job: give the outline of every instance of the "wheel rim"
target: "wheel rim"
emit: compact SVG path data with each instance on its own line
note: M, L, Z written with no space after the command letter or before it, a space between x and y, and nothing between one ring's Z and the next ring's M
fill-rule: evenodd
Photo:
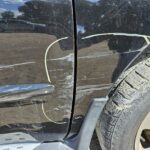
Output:
M135 150L150 150L150 112L149 112L143 121L138 131L135 142Z

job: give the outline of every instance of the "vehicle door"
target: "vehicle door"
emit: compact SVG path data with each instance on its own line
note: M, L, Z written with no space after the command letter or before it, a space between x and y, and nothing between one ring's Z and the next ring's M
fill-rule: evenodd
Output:
M63 139L67 135L70 120L73 95L74 77L74 54L73 23L72 2L68 0L2 0L0 2L0 144L14 143L19 142L32 142L39 141L41 142L59 140Z

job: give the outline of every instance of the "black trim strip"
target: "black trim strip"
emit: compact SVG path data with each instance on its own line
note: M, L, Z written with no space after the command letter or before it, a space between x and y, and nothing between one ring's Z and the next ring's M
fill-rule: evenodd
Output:
M70 119L68 131L64 139L66 139L68 136L71 130L73 120L75 105L76 98L76 94L77 78L77 54L78 56L77 47L77 28L76 15L76 11L75 0L72 0L72 9L73 17L74 33L74 81L73 96L72 107Z

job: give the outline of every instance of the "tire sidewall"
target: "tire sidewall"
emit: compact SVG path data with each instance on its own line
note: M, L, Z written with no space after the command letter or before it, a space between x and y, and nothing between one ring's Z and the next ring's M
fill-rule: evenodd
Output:
M130 103L128 108L123 110L120 116L114 129L112 141L112 150L135 150L135 141L138 130L141 124L146 116L150 110L150 90L147 91L149 92L146 92L139 97L134 99L132 103L131 104Z

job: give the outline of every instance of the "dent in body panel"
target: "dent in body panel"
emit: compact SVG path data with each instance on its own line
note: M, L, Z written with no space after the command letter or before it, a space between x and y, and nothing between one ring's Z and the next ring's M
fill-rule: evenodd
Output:
M84 116L87 110L87 108L92 98L97 97L106 96L115 82L124 70L129 68L139 57L141 55L147 51L149 51L150 24L149 13L150 3L149 1L125 0L121 1L111 0L106 1L104 0L76 0L77 31L78 38L77 36L78 44L77 46L78 50L78 56L77 89L77 98L75 106L75 111L74 116ZM89 88L85 94L85 90L79 87L85 87L88 86ZM91 88L93 86L101 86L99 90ZM81 122L78 125L80 128ZM107 87L104 85L111 85Z
M6 103L0 106L0 137L7 133L11 133L19 131L26 133L34 137L38 141L43 142L45 141L62 140L65 136L68 130L68 128L72 106L73 84L74 73L73 69L74 61L73 36L72 2L68 0L58 1L60 0L47 0L43 1L41 0L33 1L35 0L16 1L14 2L10 1L6 2L3 0L0 3L1 12L0 13L0 80L1 86L7 85L20 87L21 85L25 85L27 87L34 84L39 85L41 88L43 84L53 84L55 88L52 93L47 93L34 96L22 101L23 100L16 101L12 103ZM70 56L71 54L73 61L69 61L66 59L60 60L56 58L64 58ZM31 94L37 94L37 90ZM29 96L29 92L27 94L22 96ZM9 95L14 93L5 93Z

